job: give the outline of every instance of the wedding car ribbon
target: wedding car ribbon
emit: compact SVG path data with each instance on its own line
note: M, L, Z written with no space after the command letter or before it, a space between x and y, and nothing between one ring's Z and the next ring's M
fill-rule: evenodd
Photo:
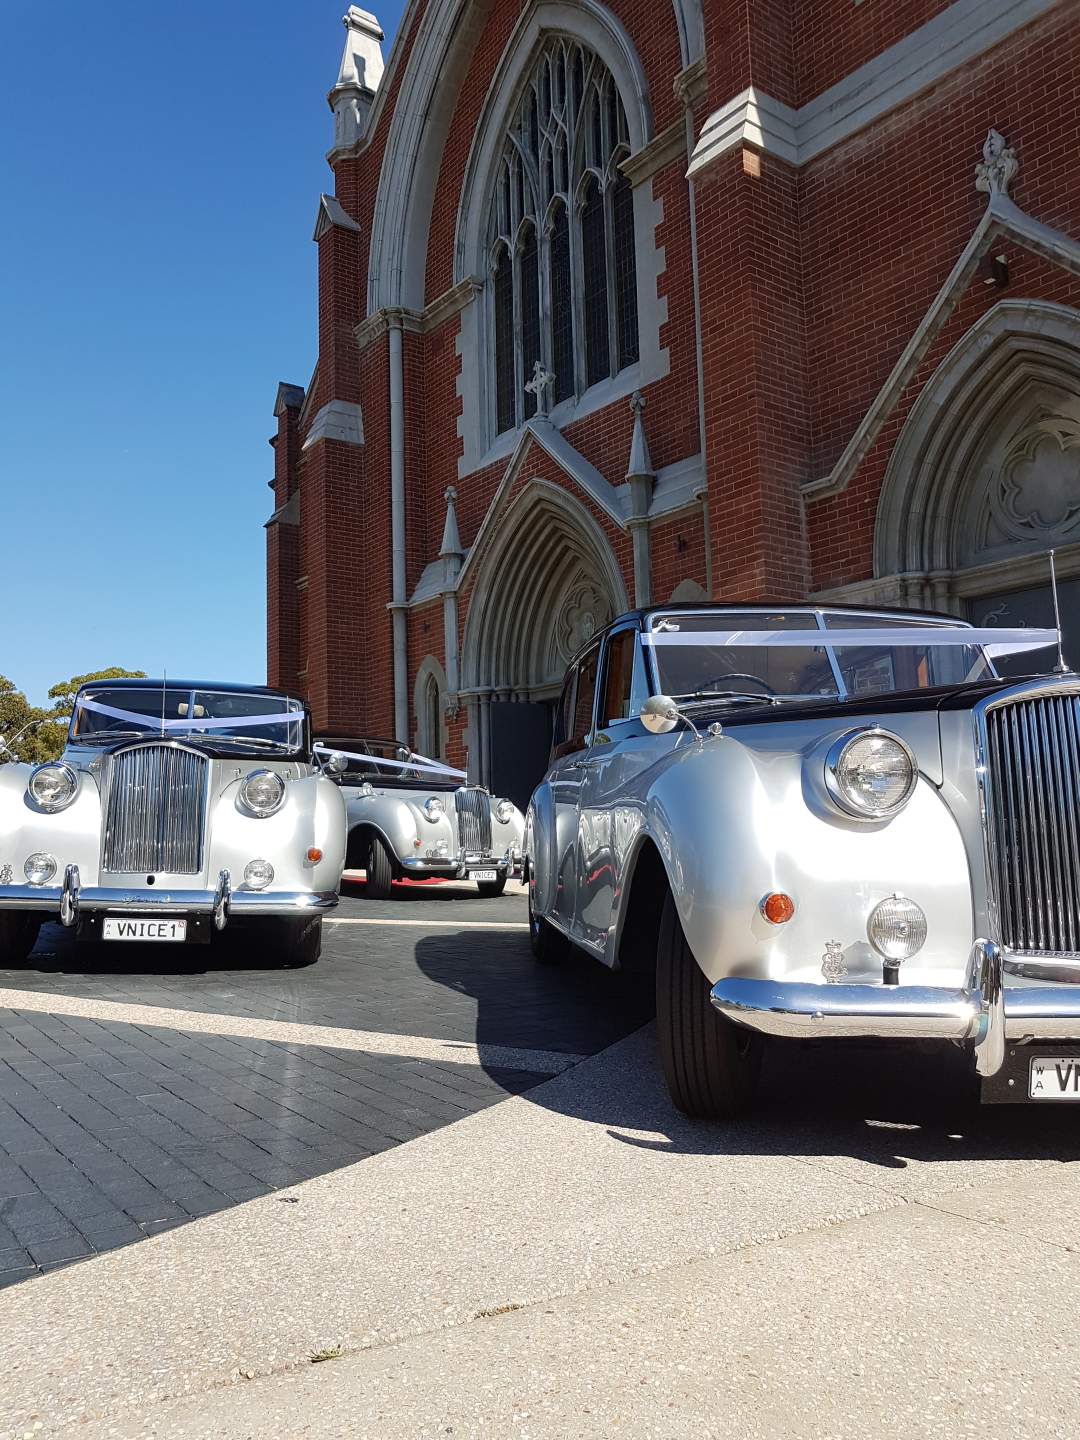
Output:
M85 697L78 701L79 708L111 718L125 721L149 731L172 730L183 730L187 732L198 730L220 730L241 727L245 728L295 722L303 719L303 710L297 710L272 714L248 715L215 718L203 717L160 718L154 715L128 711Z
M891 647L985 646L992 654L1011 654L1058 645L1058 631L1051 629L966 628L956 626L811 630L650 631L642 634L642 643L650 647L683 646L833 648L880 646Z
M457 779L467 779L467 773L423 756L416 756L404 761L348 751L318 743L312 748L327 754L334 754L361 761L373 766L386 767L402 770L425 770Z

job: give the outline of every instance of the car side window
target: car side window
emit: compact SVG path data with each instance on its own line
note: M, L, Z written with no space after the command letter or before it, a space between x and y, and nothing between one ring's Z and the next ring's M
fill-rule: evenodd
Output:
M633 704L636 629L624 628L609 637L605 650L603 696L598 716L598 722L605 726L632 718L634 713Z
M599 642L582 657L578 667L578 681L575 704L573 726L570 738L574 743L574 749L581 749L585 747L592 728L593 699L597 675L597 668L599 653Z
M552 753L555 758L568 752L568 742L572 734L575 688L577 677L577 670L575 666L567 672L562 691L554 713L552 744Z

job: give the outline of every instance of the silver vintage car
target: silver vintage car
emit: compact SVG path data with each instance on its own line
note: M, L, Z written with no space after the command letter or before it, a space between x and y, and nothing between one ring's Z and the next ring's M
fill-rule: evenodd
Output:
M525 818L511 800L492 797L485 788L468 784L462 771L419 755L395 741L369 738L349 740L338 737L324 743L348 767L337 778L346 800L348 819L347 868L364 869L367 879L366 893L373 898L389 899L394 879L467 879L475 882L481 896L501 896L508 878L520 873Z
M1042 654L1057 631L976 631L947 616L798 606L782 609L712 606L656 608L621 617L583 648L571 665L556 713L552 765L528 806L525 843L531 941L539 961L557 960L570 941L609 966L655 967L658 1035L665 1078L676 1105L691 1115L724 1118L743 1112L753 1100L765 1037L872 1037L950 1041L969 1049L984 1100L1080 1100L1080 678L1060 664L1055 673L1023 679L998 676L992 658L1006 652Z
M312 963L320 953L322 916L335 905L345 854L345 808L341 792L313 759L309 716L303 701L264 687L124 679L86 684L77 694L62 758L34 767L13 763L0 766L0 964L20 962L31 952L42 922L55 919L92 940L204 943L227 926L255 940L268 958L295 964Z

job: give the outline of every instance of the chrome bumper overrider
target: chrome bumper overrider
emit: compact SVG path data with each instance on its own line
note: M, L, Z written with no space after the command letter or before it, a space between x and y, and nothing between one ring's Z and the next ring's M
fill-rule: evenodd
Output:
M1080 1039L1080 986L1032 987L1002 987L1003 963L999 946L981 939L973 946L963 990L902 985L816 984L734 978L719 981L711 990L712 1005L730 1020L766 1034L788 1038L862 1037L954 1040L974 1044L977 1072L984 1076L994 1075L1003 1065L1006 1039Z
M338 893L293 891L263 892L232 889L229 871L221 871L215 890L194 890L130 891L114 888L82 887L77 866L67 866L62 886L0 886L0 909L28 910L55 914L66 927L76 925L81 910L127 914L134 912L166 915L211 913L216 929L223 929L230 916L284 916L323 912L333 909L338 903Z

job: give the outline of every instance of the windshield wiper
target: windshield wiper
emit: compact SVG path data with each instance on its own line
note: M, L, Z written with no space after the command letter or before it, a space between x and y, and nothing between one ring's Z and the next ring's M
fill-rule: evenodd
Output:
M776 705L780 703L780 697L735 690L719 690L717 691L700 691L677 695L673 697L677 702L694 704L720 701L724 703L731 701L739 701L760 704Z
M124 738L152 738L157 732L132 729L117 729L119 730L93 732L85 735L75 735L72 739L71 743L76 745L91 744L111 741Z
M291 748L286 742L273 740L265 737L257 737L230 735L219 732L198 732L192 731L184 734L181 738L200 741L201 743L212 744L230 743L255 748L261 748L278 750Z

